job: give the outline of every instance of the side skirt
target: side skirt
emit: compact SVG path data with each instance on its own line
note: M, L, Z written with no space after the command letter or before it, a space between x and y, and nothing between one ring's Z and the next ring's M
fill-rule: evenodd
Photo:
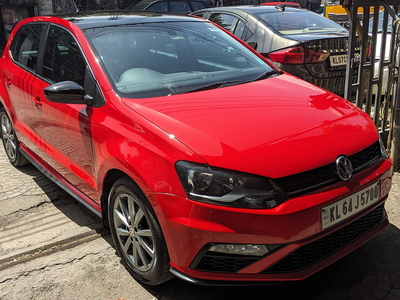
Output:
M97 209L91 205L85 200L83 196L79 196L78 191L77 189L76 192L75 192L62 182L55 177L49 172L40 164L32 157L22 148L20 148L20 152L41 172L46 176L54 183L64 190L71 196L82 204L88 209L100 218L102 218L101 208L99 206L98 209Z

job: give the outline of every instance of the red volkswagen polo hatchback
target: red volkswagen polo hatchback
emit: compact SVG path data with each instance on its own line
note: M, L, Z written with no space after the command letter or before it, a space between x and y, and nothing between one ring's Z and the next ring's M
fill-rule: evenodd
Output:
M248 283L302 279L327 266L373 237L388 224L384 203L391 187L392 167L373 122L366 114L338 96L278 70L245 44L208 21L194 17L149 13L115 14L99 12L92 15L78 14L60 17L34 17L20 22L12 33L0 61L0 114L1 136L11 165L19 166L30 161L54 181L104 220L104 225L110 229L116 249L126 267L136 279L150 285L160 284L173 276L199 284Z

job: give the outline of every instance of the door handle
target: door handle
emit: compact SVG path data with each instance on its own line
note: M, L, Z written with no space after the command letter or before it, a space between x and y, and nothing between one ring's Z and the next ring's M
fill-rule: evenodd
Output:
M35 105L39 110L42 106L42 103L40 97L41 96L35 96L33 99L34 103L35 101Z
M10 88L11 84L11 80L10 77L6 77L5 81L7 88Z

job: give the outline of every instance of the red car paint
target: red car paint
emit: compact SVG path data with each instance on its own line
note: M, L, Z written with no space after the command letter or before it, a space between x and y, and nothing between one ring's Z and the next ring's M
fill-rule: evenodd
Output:
M275 179L309 171L335 162L339 155L351 156L377 142L379 135L372 120L361 110L338 96L287 74L253 82L217 89L159 97L141 98L122 97L118 95L81 29L74 23L55 17L38 17L20 22L11 35L0 61L0 101L13 123L23 151L51 176L84 201L101 216L103 207L102 196L107 200L107 180L116 174L126 174L139 186L154 210L166 241L171 265L175 275L190 281L268 281L295 280L307 277L353 250L380 232L388 223L385 212L377 225L342 248L298 271L268 274L260 273L295 250L345 227L366 215L385 201L390 190L392 173L391 160L385 157L360 171L347 181L340 181L292 198L271 209L255 209L220 206L188 199L177 173L175 166L178 161L187 161ZM51 22L67 29L75 36L99 85L105 104L101 107L79 104L62 104L48 101L43 91L50 83L33 73L23 69L10 58L9 47L19 29L28 22ZM203 247L211 243L284 245L286 246L234 273L198 271L193 266L193 261ZM381 188L378 202L367 209L326 230L321 229L321 209L354 193L377 181Z

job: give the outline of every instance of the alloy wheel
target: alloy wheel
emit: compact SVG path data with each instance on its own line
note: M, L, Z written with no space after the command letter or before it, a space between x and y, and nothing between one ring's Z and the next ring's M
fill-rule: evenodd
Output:
M2 115L1 113L1 132L5 150L7 155L11 161L15 161L16 159L17 153L17 149L15 133L12 125L10 120L7 115L3 113Z
M117 239L126 258L128 258L134 267L143 272L148 271L152 268L155 259L154 238L152 231L143 209L136 199L132 196L127 194L120 194L115 201L113 210L114 218L114 223Z

